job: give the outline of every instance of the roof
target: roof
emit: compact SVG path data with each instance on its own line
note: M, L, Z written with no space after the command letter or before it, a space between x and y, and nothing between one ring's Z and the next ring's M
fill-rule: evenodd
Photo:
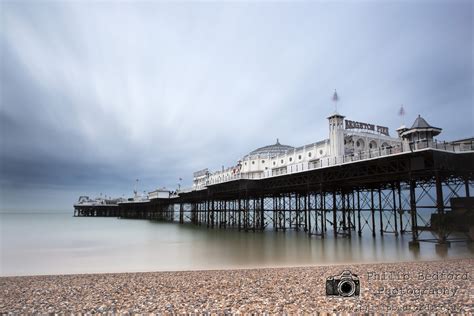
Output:
M337 112L334 112L333 114L327 117L327 119L329 119L335 117L344 118L346 117L342 115Z
M274 144L261 147L254 150L249 153L248 156L255 155L264 155L270 154L268 155L274 156L285 153L289 150L295 149L294 148L294 147L287 145L280 144L279 140L277 139L276 143Z
M404 130L408 129L407 128L404 124L402 125L398 128L397 127L396 131Z
M460 139L452 141L451 143L469 142L474 142L474 137L467 137L469 138Z
M419 115L418 116L410 129L402 130L400 135L403 137L404 136L415 133L422 132L430 131L432 134L432 136L436 136L440 134L442 130L441 128L436 127L432 126L423 118Z
M421 129L430 128L439 129L439 128L431 126L426 120L419 115L418 116L412 126L411 129Z

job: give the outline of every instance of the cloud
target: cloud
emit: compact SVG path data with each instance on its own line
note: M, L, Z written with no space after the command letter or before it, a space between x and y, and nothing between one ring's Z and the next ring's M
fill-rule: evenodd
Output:
M326 2L276 3L177 3L143 2L139 3L19 2L3 1L0 37L2 95L0 111L1 135L2 207L16 206L19 200L8 197L51 187L44 205L55 204L54 190L80 195L84 190L121 195L132 190L134 179L142 178L142 188L148 190L161 186L175 187L180 176L190 186L192 171L207 167L214 169L233 164L252 149L274 142L277 137L284 143L297 146L327 138L326 116L333 111L330 99L333 89L337 88L341 97L340 112L351 118L389 126L393 132L402 122L397 113L399 106L405 104L407 125L420 113L432 124L444 128L442 138L450 139L473 136L473 78L472 3L467 1L401 3L330 3Z

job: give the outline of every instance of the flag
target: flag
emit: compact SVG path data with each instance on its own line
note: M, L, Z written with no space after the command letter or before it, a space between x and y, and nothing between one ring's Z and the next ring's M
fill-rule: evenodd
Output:
M405 111L403 106L402 104L398 113L400 116L404 116L405 115Z
M335 92L334 92L332 100L336 102L340 99L339 98L336 89Z

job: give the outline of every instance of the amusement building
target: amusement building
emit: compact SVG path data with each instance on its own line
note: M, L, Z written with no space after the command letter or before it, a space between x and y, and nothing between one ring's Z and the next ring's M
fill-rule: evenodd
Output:
M235 166L225 169L212 172L207 169L200 170L193 174L193 190L203 189L207 186L237 179L259 179L299 172L360 160L370 159L382 156L395 154L417 149L437 147L439 146L434 137L441 134L442 128L431 126L424 118L419 115L410 127L402 126L396 130L397 134L395 137L391 136L388 127L349 120L337 112L327 118L329 130L328 138L309 144L297 147L281 144L277 138L276 143L255 149L240 159ZM462 145L462 140L449 143Z

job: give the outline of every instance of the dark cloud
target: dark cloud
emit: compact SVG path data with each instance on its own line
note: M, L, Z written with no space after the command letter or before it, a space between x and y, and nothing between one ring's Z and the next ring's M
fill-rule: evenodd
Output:
M392 132L403 123L408 125L421 113L432 124L443 128L442 140L473 136L473 9L470 1L429 2L287 3L179 3L139 3L5 2L1 4L0 54L1 96L0 118L1 208L69 207L75 196L85 193L92 195L102 192L112 195L130 194L135 178L141 179L141 189L150 190L159 186L176 187L179 177L190 186L192 171L207 167L214 169L233 164L250 150L274 142L277 136L282 142L296 146L327 138L326 116L334 110L329 98L334 88L338 89L341 99L339 111L348 117L389 126ZM407 113L405 123L396 113L403 103Z

